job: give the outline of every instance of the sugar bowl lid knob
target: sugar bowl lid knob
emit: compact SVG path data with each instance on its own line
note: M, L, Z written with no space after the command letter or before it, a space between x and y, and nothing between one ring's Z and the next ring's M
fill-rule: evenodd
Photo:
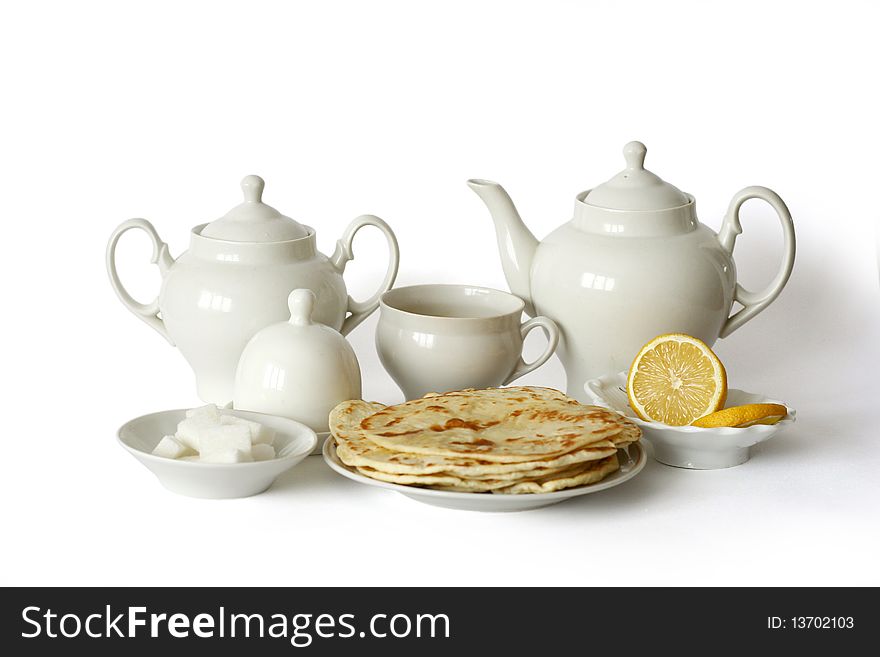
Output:
M235 242L266 243L300 239L309 235L309 229L292 219L283 215L276 209L262 202L262 197L266 182L258 175L248 175L241 180L240 185L244 200L220 218L208 224L202 228L200 235L204 237Z
M252 203L262 203L262 194L265 186L265 182L260 176L254 175L248 175L243 178L240 184L244 197L245 202Z
M647 151L646 147L642 142L636 141L631 141L624 146L623 153L626 164L626 168L630 170L644 170L644 164Z
M315 294L311 289L299 288L292 291L288 298L288 304L291 314L290 323L296 326L307 326L312 324L311 318L316 298Z

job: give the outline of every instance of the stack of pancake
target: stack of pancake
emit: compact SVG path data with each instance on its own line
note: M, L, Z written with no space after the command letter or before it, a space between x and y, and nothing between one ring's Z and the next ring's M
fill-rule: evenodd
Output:
M382 481L449 491L509 494L544 493L598 482L619 468L617 450L640 439L641 429L621 415L608 409L582 404L554 389L535 387L512 387L457 391L431 395L394 406L356 400L340 403L330 414L330 426L339 460L366 476Z

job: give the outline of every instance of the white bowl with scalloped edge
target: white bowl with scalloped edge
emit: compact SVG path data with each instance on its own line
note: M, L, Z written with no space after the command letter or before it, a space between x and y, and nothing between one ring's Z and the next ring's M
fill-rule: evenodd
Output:
M586 393L593 404L609 408L624 415L638 425L652 445L655 459L662 463L676 467L705 470L727 468L742 464L750 458L750 448L769 439L796 421L796 411L785 403L765 396L736 389L729 389L726 407L757 403L774 403L784 405L788 413L786 417L774 425L755 425L743 428L724 427L718 428L705 428L690 426L673 426L655 422L647 422L637 417L629 404L626 391L627 373L620 373L586 381L584 387Z

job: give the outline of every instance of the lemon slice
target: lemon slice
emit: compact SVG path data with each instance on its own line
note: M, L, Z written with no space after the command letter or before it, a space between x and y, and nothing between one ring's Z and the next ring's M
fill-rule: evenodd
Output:
M642 347L631 366L627 382L627 393L631 407L641 419L678 426L689 425L697 419L717 411L723 407L727 397L727 377L722 363L707 345L699 339L683 334L665 334L655 338Z
M708 428L726 427L743 428L758 424L773 425L787 416L787 409L783 405L768 403L759 403L730 407L707 415L692 422L693 426Z

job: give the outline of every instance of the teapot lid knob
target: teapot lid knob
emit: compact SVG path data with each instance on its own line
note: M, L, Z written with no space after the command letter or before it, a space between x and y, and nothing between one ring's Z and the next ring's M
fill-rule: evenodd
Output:
M686 206L692 202L691 198L644 167L647 150L641 141L631 141L624 146L623 151L626 167L608 181L590 190L583 198L583 202L593 207L617 211L633 211L637 212L656 211ZM621 217L617 216L616 221Z
M264 179L256 175L248 175L242 179L241 186L245 201L249 203L261 203L262 195L265 185Z
M292 291L288 298L288 304L291 314L290 323L296 326L306 326L312 324L311 318L316 297L315 293L311 289L303 288L299 288Z
M626 168L632 170L644 170L644 163L647 150L645 145L638 141L633 141L628 143L624 146L623 153L626 163Z

